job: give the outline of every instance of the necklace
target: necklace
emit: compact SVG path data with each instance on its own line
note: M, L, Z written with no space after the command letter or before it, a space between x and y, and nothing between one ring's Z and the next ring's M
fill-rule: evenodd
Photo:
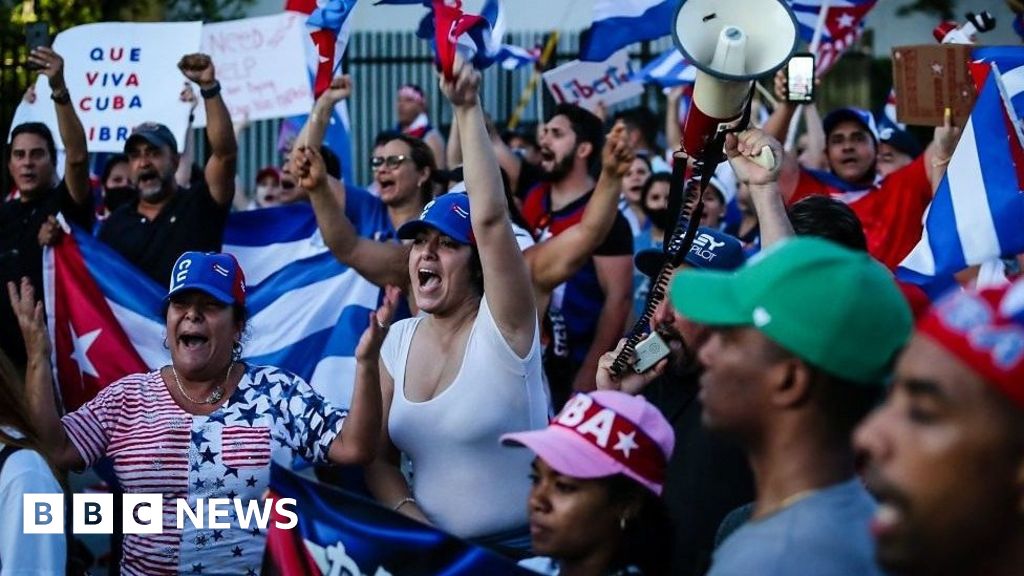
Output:
M181 384L180 380L173 363L171 365L172 371L177 387L184 398L195 404L214 404L221 400L224 394L224 388L232 370L234 362L230 362L222 384L218 384L208 395L204 401L196 400L189 396Z

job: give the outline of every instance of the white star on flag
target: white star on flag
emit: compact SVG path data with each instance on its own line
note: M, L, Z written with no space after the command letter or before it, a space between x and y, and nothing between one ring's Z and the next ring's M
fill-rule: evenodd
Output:
M88 350L101 333L102 329L97 329L79 336L75 332L74 327L69 323L70 330L74 349L70 357L79 365L80 372L98 378L98 373L94 366L87 356Z
M617 432L618 436L618 442L612 449L623 452L626 458L629 458L631 450L639 447L635 440L635 431L625 434L621 432Z
M841 28L848 28L854 25L855 19L853 16L847 13L843 13L837 20L838 26Z
M318 55L319 63L322 64L329 61L330 59L324 56L319 44L315 43L314 42L314 46Z
M943 65L937 62L934 62L931 66L933 73L937 75L941 75L943 72Z

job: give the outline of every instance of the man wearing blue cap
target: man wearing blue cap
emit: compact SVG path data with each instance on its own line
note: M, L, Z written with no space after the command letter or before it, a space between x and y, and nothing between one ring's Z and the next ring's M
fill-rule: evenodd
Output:
M174 178L179 159L177 141L169 129L160 123L143 123L135 128L125 144L125 152L129 158L132 181L139 191L139 199L114 211L99 230L99 238L160 284L167 283L175 260L185 251L217 251L221 249L223 233L234 192L234 180L236 172L237 146L230 115L220 94L220 86L210 57L204 54L191 54L182 58L178 66L187 79L198 84L205 104L211 155L205 167L205 185L188 190L178 187Z
M959 137L959 130L948 123L935 129L935 137L923 154L903 168L884 175L879 174L877 161L881 139L874 117L869 111L853 107L835 109L822 120L826 138L825 155L829 168L827 172L800 168L794 154L785 155L780 186L787 205L812 195L827 195L848 203L861 221L868 240L869 253L893 270L918 242L922 233L922 217L943 174ZM766 128L774 137L782 139L796 106L782 101L767 124L777 129Z
M708 336L708 330L681 316L666 297L657 307L650 321L651 330L658 333L670 348L669 357L644 374L629 374L618 380L611 379L610 368L619 350L605 354L599 362L597 385L598 389L618 389L634 394L641 393L662 412L672 425L676 436L677 448L669 462L664 494L670 516L676 528L672 550L672 574L702 574L709 565L718 526L729 511L754 499L753 477L743 453L733 444L707 433L701 426L702 405L698 397L701 368L695 353ZM701 227L697 233L693 246L677 269L735 270L744 263L744 253L739 240L718 230ZM652 279L656 277L667 256L660 248L640 251L635 258L635 267Z

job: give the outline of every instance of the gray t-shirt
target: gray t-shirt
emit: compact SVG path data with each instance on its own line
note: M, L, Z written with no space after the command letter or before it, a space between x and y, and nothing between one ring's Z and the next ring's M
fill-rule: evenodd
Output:
M868 526L876 507L875 502L856 478L819 491L767 517L749 521L727 538L715 552L709 576L783 576L802 575L825 576L879 576L883 574L874 561L874 546Z

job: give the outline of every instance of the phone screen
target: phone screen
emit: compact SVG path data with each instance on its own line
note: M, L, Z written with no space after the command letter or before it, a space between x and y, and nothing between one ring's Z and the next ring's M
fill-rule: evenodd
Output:
M788 100L796 102L809 102L813 100L814 86L814 70L815 64L813 54L800 54L792 56L787 65L787 80Z

